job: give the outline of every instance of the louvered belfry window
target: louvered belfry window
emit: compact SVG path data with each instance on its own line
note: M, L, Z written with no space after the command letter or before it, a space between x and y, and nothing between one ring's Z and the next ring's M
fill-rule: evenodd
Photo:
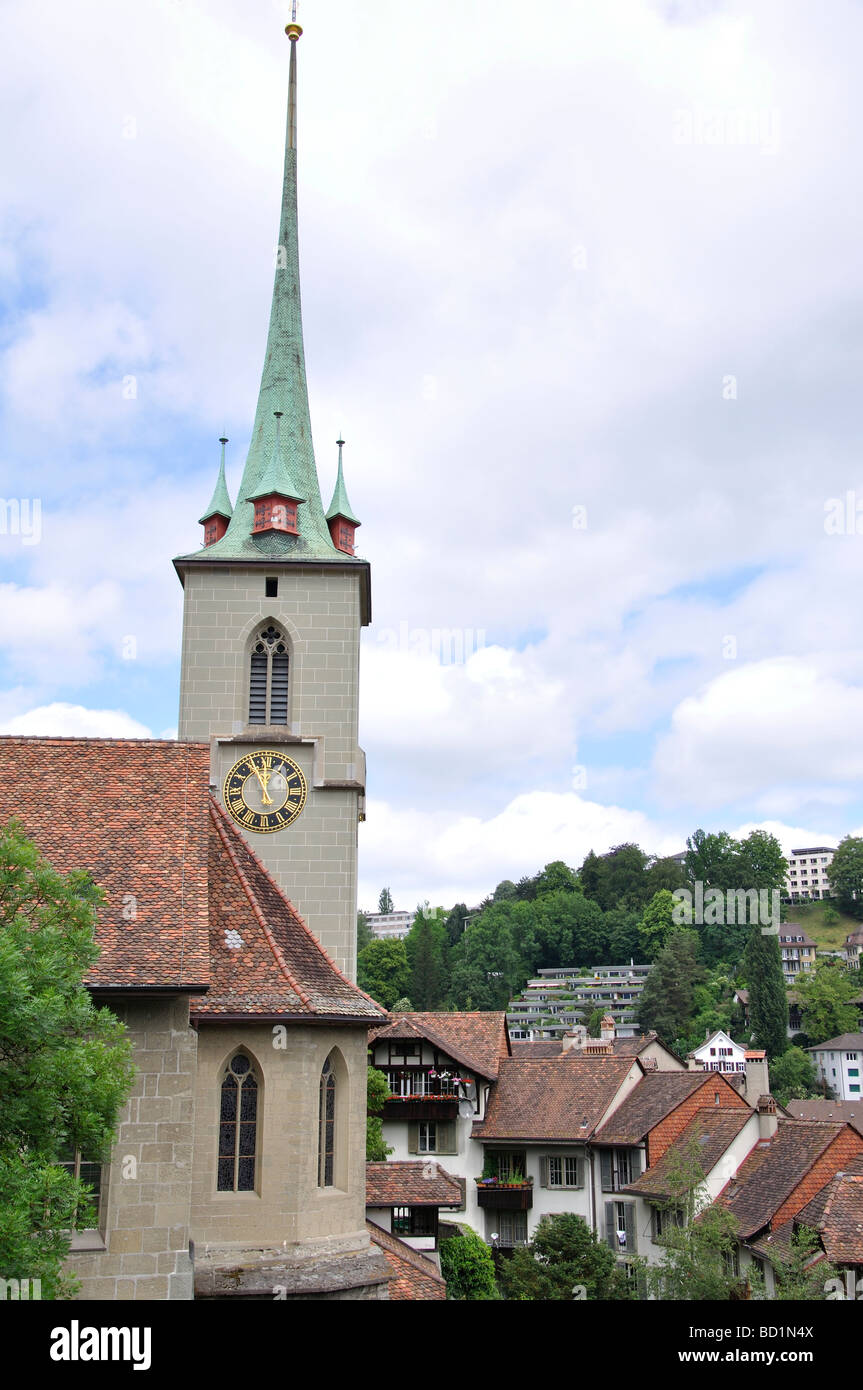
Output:
M288 725L288 703L289 657L287 644L282 631L270 624L259 633L251 654L249 700L249 723L260 725Z

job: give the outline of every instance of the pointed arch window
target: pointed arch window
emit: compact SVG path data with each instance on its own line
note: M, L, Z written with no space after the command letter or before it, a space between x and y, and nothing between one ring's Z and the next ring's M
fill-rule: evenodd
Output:
M253 645L251 656L249 698L249 723L261 725L288 725L288 713L289 654L287 640L279 628L271 623L260 631Z
M336 1079L331 1057L328 1058L322 1070L320 1084L319 1158L319 1168L318 1185L322 1187L334 1186L335 1132L336 1108Z
M221 1192L246 1192L255 1190L258 1116L259 1083L250 1059L245 1053L239 1052L232 1057L225 1070L221 1084L217 1188Z

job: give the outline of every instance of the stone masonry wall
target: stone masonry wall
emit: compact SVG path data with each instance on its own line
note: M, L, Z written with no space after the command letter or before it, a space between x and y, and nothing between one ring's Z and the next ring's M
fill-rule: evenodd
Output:
M81 1278L80 1298L98 1300L189 1300L194 1296L189 1241L194 1125L194 1081L196 1066L197 1036L189 1024L188 995L165 999L108 1001L113 1013L126 1024L134 1042L134 1061L138 1071L129 1100L122 1113L110 1166L104 1168L100 1224L104 1249L72 1249L66 1268ZM95 1242L79 1234L76 1245Z

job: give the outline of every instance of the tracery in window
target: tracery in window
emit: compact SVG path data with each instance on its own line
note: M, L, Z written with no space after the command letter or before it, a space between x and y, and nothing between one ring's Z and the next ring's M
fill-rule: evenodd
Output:
M244 1053L240 1052L233 1057L227 1067L221 1084L217 1190L238 1192L255 1191L255 1182L259 1084L250 1060Z
M249 723L263 725L288 725L288 713L289 654L287 640L280 629L270 622L258 635L252 649L250 667Z

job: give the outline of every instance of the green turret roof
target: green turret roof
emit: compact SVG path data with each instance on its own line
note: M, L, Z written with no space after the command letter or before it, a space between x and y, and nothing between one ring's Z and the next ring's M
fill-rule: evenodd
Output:
M237 502L225 536L202 552L177 558L181 560L203 559L207 561L339 559L342 563L362 563L338 551L332 541L322 505L314 454L306 378L300 296L297 209L296 93L297 81L296 41L299 26L288 26L291 43L288 113L279 248L267 344L253 431ZM304 498L306 505L300 509L297 536L278 532L253 533L254 497L262 495L266 483L266 491ZM274 459L275 412L281 412L281 449Z
M301 491L301 485L291 476L291 470L285 463L282 456L280 436L281 413L276 411L276 435L270 459L255 489L249 496L250 501L275 494L301 502L307 502Z
M356 516L352 512L346 491L343 475L342 452L344 441L340 438L337 442L339 451L337 478L332 500L326 515L328 521L338 516L359 526L361 524Z
M225 447L228 441L224 436L220 439L221 449L221 457L219 473L213 495L209 506L199 520L202 525L213 516L219 515L230 521L233 511L225 479Z

